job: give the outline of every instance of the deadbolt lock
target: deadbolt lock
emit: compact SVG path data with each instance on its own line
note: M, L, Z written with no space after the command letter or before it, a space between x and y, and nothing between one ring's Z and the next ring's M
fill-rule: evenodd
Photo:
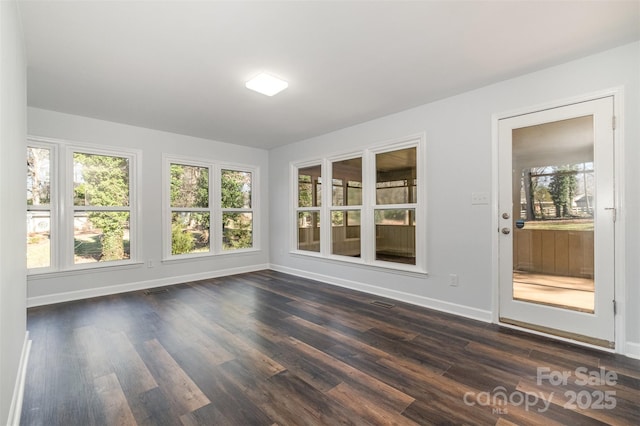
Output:
M506 212L502 214L502 218L505 219L509 219L510 217L509 213L506 213Z

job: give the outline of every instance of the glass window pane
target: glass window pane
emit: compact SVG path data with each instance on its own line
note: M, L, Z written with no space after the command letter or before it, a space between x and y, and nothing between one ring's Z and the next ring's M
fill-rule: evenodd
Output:
M415 147L405 149L377 154L376 157L376 204L380 205L389 204L400 204L413 203L417 202L415 189L416 185L417 171L416 155L417 149Z
M51 261L50 226L50 212L46 211L32 211L27 213L27 268L32 268L51 267Z
M415 264L415 209L388 209L386 210L375 210L374 214L376 231L376 260L408 264Z
M332 204L335 206L339 206L344 205L344 190L343 181L340 179L333 179L332 192Z
M252 213L223 213L223 250L229 250L249 248L253 247L252 230Z
M574 222L582 220L588 222L593 219L595 198L594 193L594 170L592 161L558 166L543 166L523 169L520 175L520 206L518 218L527 221L532 221L526 228L532 228L538 225L544 230L553 221L561 221Z
M360 226L360 221L361 213L358 209L357 211L347 211L347 226Z
M172 163L170 166L171 181L170 190L170 207L191 208L195 207L200 208L207 208L209 205L209 169L206 167L192 166Z
M314 207L321 206L321 185L322 181L321 174L321 165L298 169L298 207Z
M46 148L28 147L27 150L27 204L37 206L50 204L51 192L50 167L50 160L51 150Z
M203 212L173 212L171 227L172 255L209 252L210 248L210 214Z
M252 174L249 172L245 172L230 170L222 170L221 177L221 193L222 208L251 208L252 180Z
M594 243L595 233L594 208L597 204L597 174L598 163L594 161L594 115L578 117L513 129L512 134L512 191L513 195L512 212L512 240L513 246L512 298L519 301L546 305L593 314L596 309L596 292L598 285L611 285L607 282L598 283L594 276L598 265L594 261L598 244Z
M79 153L75 152L73 156L73 172L74 206L129 206L129 159L121 157Z
M298 249L303 250L316 252L320 252L320 213L315 211L302 211L298 213Z
M123 260L130 258L129 229L129 212L75 212L74 217L74 264Z
M356 205L362 205L362 186L361 182L349 181L347 187L347 205L351 206Z
M333 205L337 206L348 205L362 205L362 157L351 159L333 162L332 169L334 183L333 200ZM343 191L346 190L346 198ZM343 183L347 183L345 188ZM336 190L338 185L340 190ZM339 185L335 183L339 181Z
M360 227L359 223L360 215L360 211L332 211L332 254L355 257L361 257L360 236ZM348 225L351 220L352 224ZM357 222L357 224L352 223Z

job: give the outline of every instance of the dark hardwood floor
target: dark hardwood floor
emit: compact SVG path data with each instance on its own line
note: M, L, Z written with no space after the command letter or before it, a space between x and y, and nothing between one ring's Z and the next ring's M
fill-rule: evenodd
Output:
M142 291L30 309L27 315L32 342L22 416L23 425L280 425L537 424L640 424L640 361L544 339L491 325L271 271L264 271L167 287L148 295ZM375 299L395 305L391 308L370 304ZM567 383L559 383L564 371Z

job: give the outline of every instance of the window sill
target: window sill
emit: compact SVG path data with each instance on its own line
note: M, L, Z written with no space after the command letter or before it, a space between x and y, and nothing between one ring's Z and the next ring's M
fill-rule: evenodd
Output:
M353 266L369 270L376 270L387 273L396 273L411 277L420 278L424 278L429 275L427 271L419 269L419 267L412 265L410 268L405 265L401 264L396 265L392 264L387 265L388 262L375 261L374 263L365 263L361 258L352 258L344 256L334 256L326 257L316 252L306 252L297 250L293 250L288 253L294 256L304 258L308 258L334 264Z
M98 272L111 272L119 270L139 268L145 265L143 262L135 261L129 262L120 262L112 264L101 264L99 265L91 264L91 266L82 266L64 270L39 272L28 272L27 277L28 280L48 279L62 277L91 274Z
M181 263L195 261L199 261L210 260L219 257L230 256L253 255L262 251L258 248L252 248L250 249L245 249L229 250L214 254L210 253L200 254L194 254L181 256L177 256L169 258L162 259L162 264Z

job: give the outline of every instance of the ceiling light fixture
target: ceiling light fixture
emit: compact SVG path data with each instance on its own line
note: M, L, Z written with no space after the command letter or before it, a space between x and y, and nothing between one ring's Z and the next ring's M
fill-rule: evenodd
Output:
M255 77L245 83L245 86L250 89L268 96L272 96L280 92L288 87L288 83L285 81L265 73L261 73Z

